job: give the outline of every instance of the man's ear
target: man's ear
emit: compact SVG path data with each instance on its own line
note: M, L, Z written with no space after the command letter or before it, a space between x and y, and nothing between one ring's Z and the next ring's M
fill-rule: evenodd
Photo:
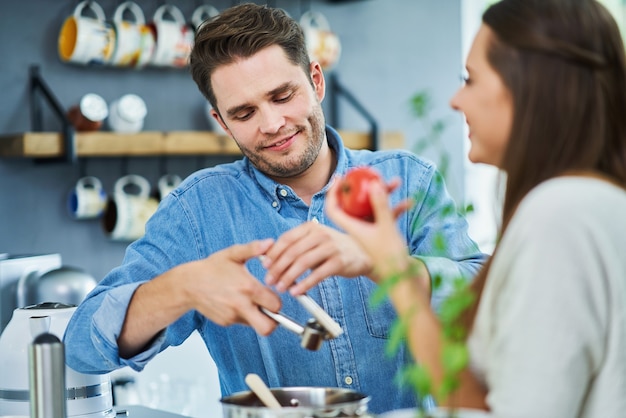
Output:
M313 85L315 91L319 101L321 102L325 96L325 78L321 66L318 61L313 61L310 65L310 75Z

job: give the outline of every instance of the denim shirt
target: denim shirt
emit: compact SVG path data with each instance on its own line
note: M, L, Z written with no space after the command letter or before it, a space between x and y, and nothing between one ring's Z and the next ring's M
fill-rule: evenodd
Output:
M336 228L324 213L324 199L328 185L314 195L309 206L299 198L292 189L271 179L256 169L246 157L238 161L200 170L187 177L176 190L165 198L146 226L145 236L128 246L122 265L111 271L76 310L65 334L67 365L82 373L105 373L124 366L141 371L150 359L170 345L180 345L194 330L198 330L218 368L222 396L249 389L243 380L248 373L257 373L271 387L316 386L348 388L371 396L369 410L374 413L415 406L416 398L412 390L400 388L393 382L397 372L410 362L410 353L404 347L393 357L384 354L390 328L397 315L388 301L373 308L368 301L376 284L366 277L351 278L329 277L307 293L341 325L344 332L339 338L325 341L319 351L308 351L300 347L297 335L280 326L268 337L258 335L252 328L244 325L219 326L195 311L188 312L158 335L143 352L129 359L120 358L116 344L130 299L138 286L180 264L204 258L231 245L266 238L277 238L285 232L307 221L313 221ZM335 174L343 175L351 167L365 165L374 167L387 180L400 176L402 184L391 196L393 204L410 197L415 199L415 205L399 218L397 224L407 241L409 253L424 260L431 276L472 278L486 258L467 234L467 222L454 210L454 204L434 166L407 151L377 151L345 149L337 132L327 126L327 138L338 159ZM288 293L283 293L281 312L303 325L311 315ZM250 260L247 265L252 274L262 282L265 271L258 260ZM445 285L432 296L436 306L449 289ZM447 244L443 252L435 247L440 233Z

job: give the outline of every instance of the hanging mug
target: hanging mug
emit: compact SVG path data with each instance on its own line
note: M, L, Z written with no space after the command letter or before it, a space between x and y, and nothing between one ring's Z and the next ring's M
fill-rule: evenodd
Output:
M68 202L68 207L71 214L75 219L92 219L100 217L104 211L107 200L107 196L102 184L98 178L91 176L86 176L79 179L69 195Z
M307 11L303 14L300 20L300 24L304 32L306 44L310 60L319 62L321 66L324 70L329 70L338 62L341 52L341 45L338 36L330 30L330 26L324 15L318 12Z
M157 200L150 197L150 185L147 179L138 175L131 174L120 178L115 183L113 196L108 200L102 220L104 229L109 238L115 241L133 241L143 236L145 232L145 225L148 220L154 213L158 206Z
M63 23L58 40L58 52L62 61L83 64L105 64L109 62L112 56L115 45L115 32L112 26L105 21L105 13L99 4L92 0L86 0L79 3L74 10L73 15L68 17ZM95 18L82 15L85 10L91 11Z
M113 19L113 24L116 35L116 44L111 63L112 65L117 66L143 67L148 63L151 58L155 45L155 41L151 31L145 23L144 15L140 7L134 1L127 1L122 3L116 8ZM125 14L131 14L133 18L132 21L123 19Z
M213 6L208 4L204 4L197 7L192 14L191 23L192 29L196 32L204 22L218 15L219 11Z
M194 34L192 29L186 24L185 19L181 11L175 6L166 4L159 7L155 12L153 19L150 25L156 40L156 47L151 59L151 64L155 66L181 68L187 66L189 61L189 57L194 40ZM167 15L172 19L164 19Z
M179 185L182 181L181 177L175 174L166 174L161 176L158 182L158 191L159 199L163 199Z

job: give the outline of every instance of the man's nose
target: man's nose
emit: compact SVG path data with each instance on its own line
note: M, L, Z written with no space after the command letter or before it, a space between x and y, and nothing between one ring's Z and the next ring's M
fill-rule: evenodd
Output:
M260 129L262 133L267 134L273 134L279 131L284 124L285 123L285 119L283 115L276 107L269 106L261 110L261 124Z

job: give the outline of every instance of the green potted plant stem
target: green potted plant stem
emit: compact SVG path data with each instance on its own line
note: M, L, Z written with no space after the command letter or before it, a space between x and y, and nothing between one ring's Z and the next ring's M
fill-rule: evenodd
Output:
M454 408L454 394L460 383L459 377L461 372L469 366L469 354L466 344L467 330L461 321L463 314L475 302L475 296L469 288L469 284L464 278L451 279L452 294L442 302L437 313L441 325L442 337L441 365L445 375L439 385L435 385L426 367L416 363L407 367L399 373L397 383L405 388L410 387L417 395L420 407L414 410L393 411L382 416L385 418L441 418L445 417L470 418L482 416L480 412ZM416 154L421 154L429 148L434 148L438 155L438 169L441 174L435 181L445 181L448 173L449 155L442 142L442 135L446 127L446 122L442 119L433 120L430 115L432 108L432 102L428 91L419 91L410 99L410 106L413 116L421 123L424 133L417 141L414 150ZM387 355L394 355L407 340L409 321L407 317L399 317L393 325L387 347ZM409 271L386 279L372 297L371 302L373 306L380 304L387 298L391 288L403 280L409 280L416 276L415 272ZM442 234L437 234L435 238L434 248L436 253L443 254L447 244ZM427 407L432 400L436 403L446 401L451 407L446 409L436 408L430 411ZM440 289L443 284L443 277L432 277L432 291ZM461 207L460 212L466 214L472 211L474 207L470 204ZM446 216L449 212L458 210L455 206L445 207L442 216ZM415 306L414 311L426 307ZM423 196L416 196L417 201Z

